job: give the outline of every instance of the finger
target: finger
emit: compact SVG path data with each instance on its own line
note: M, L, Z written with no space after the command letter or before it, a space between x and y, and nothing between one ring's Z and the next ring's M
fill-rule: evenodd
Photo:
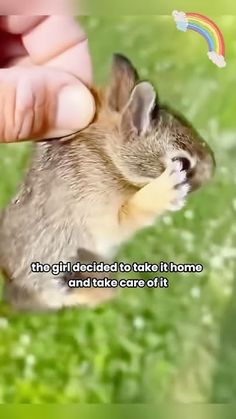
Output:
M26 32L31 29L45 18L44 16L16 16L13 15L9 16L1 16L0 21L0 41L1 45L0 54L0 68L10 65L18 60L19 60L28 55L28 53L23 45L22 40L21 34Z
M12 142L20 140L40 139L64 136L85 128L91 121L94 115L95 109L94 100L89 90L79 81L73 77L65 73L49 69L36 68L24 69L15 68L4 70L0 70L0 137L3 142Z
M92 68L88 45L88 41L84 40L83 42L79 42L74 46L68 49L64 52L52 59L47 62L47 66L53 68L63 68L63 70L77 77L87 85L91 85L92 79Z
M11 15L9 16L5 16L1 18L0 25L1 29L9 33L14 34L22 34L27 32L44 20L47 16L31 16L29 15L25 16L15 15Z
M86 84L90 84L92 75L91 64L86 37L84 32L72 16L49 16L32 29L22 36L23 43L34 65L49 64L50 66L54 66L63 70L68 71L80 79Z
M68 85L61 89L58 95L56 106L56 116L53 124L49 127L48 131L44 133L42 138L52 138L64 136L83 129L89 125L93 118L95 113L95 106L94 99L90 92L86 86L80 82L74 84Z
M32 73L19 71L16 67L11 69L4 69L0 70L0 139L4 142L9 142L16 141L24 137L40 131L40 128L37 132L37 126L34 126L32 118L33 114L38 111L42 95L44 93L43 84L40 87L40 79L38 79ZM36 116L35 121L39 122L41 130L43 118ZM37 91L37 97L35 101L34 92L35 88Z

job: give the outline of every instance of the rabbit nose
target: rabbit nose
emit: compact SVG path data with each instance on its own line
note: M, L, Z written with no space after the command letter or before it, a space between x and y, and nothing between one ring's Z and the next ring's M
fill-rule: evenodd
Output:
M208 182L212 177L214 173L215 169L215 160L213 154L209 153L201 159L198 162L195 168L189 172L188 171L188 176L191 187L192 192Z

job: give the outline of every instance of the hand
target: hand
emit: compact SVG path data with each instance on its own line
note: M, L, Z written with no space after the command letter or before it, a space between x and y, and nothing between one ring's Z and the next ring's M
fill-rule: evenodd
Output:
M76 22L73 17L54 15L50 16L8 16L0 18L0 141L7 142L58 137L69 134L86 127L91 121L94 115L95 109L94 99L88 88L92 81L92 71L87 39L82 29Z

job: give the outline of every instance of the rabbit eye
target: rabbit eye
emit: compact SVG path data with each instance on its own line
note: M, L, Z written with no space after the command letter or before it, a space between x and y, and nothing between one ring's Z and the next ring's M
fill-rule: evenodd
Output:
M188 171L190 169L191 165L190 160L184 157L182 158L180 158L181 163L182 161L183 168L182 170Z
M171 160L180 160L178 161L182 162L182 170L189 171L191 167L191 163L189 159L185 157L176 157Z

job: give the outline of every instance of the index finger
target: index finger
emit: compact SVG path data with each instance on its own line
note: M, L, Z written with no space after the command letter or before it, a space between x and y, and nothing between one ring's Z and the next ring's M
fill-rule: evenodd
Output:
M12 34L21 34L25 33L31 29L39 23L44 19L47 17L45 16L24 16L15 15L11 15L7 16L1 16L0 21L0 28Z
M3 17L0 23L1 27L8 32L14 34L21 34L23 44L28 54L27 64L44 65L57 68L72 74L84 82L85 84L90 85L92 80L92 68L87 39L85 33L81 27L72 16L67 15L33 16L15 16ZM22 59L22 66L26 62Z
M92 74L91 63L87 39L85 33L81 27L72 16L65 16L53 15L45 18L30 30L23 34L22 39L25 47L31 59L33 64L40 65L42 64L56 67L72 74L79 78L86 84L90 84L92 79Z

